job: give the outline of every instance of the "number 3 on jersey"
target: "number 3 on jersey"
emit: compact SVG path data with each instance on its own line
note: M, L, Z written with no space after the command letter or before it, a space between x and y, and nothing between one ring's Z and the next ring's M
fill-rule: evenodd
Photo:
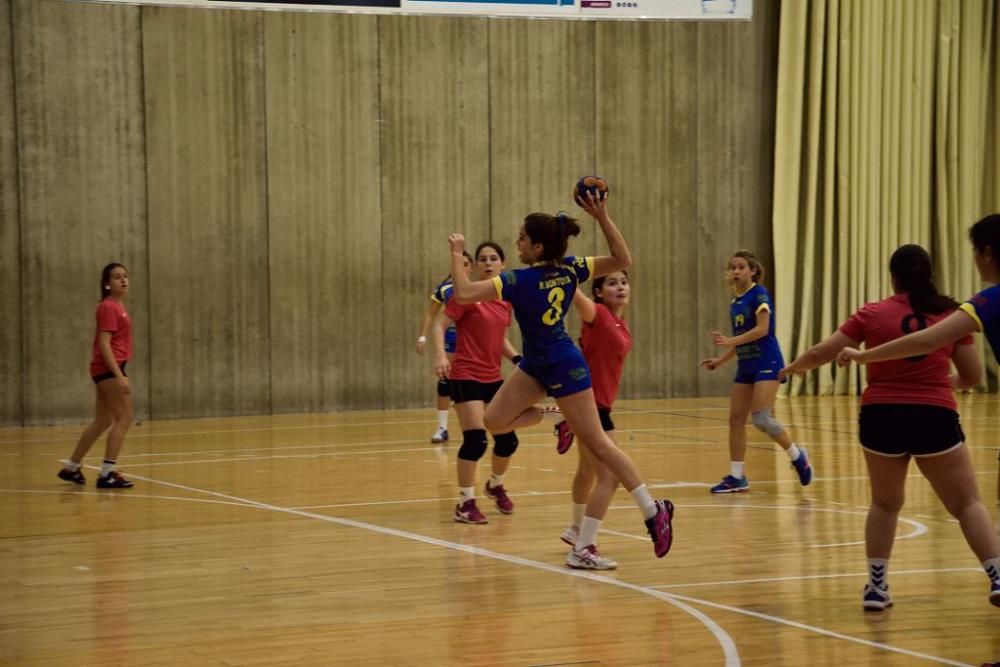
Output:
M563 311L563 305L565 298L565 291L560 287L555 287L547 294L547 299L551 306L543 315L542 320L546 325L553 326L560 321Z

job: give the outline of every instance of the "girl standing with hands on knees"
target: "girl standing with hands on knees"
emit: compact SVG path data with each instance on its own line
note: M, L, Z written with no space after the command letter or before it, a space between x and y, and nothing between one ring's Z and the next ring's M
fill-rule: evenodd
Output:
M736 356L738 360L730 398L729 430L730 472L710 491L715 494L745 492L751 488L745 470L746 435L745 428L748 415L756 427L784 449L803 486L810 484L813 473L805 448L796 445L783 427L773 416L773 408L779 384L779 372L785 364L776 336L770 293L759 283L763 280L764 269L753 253L747 250L738 250L730 259L727 269L727 278L734 297L731 302L730 313L733 336L728 338L717 331L712 332L714 345L728 349L723 355L702 361L701 366L712 372Z
M580 283L594 276L603 276L627 268L632 259L624 238L607 213L607 198L597 199L588 193L586 200L576 200L596 220L609 244L610 256L588 257L565 256L569 237L580 234L578 222L564 213L553 215L534 213L528 215L520 227L516 243L520 259L527 267L504 272L489 280L471 281L465 276L457 275L465 245L464 236L456 233L448 237L455 274L454 297L460 303L499 300L511 302L522 333L524 358L504 383L486 410L484 421L488 430L501 433L536 424L542 419L542 410L536 404L548 394L553 397L581 446L612 471L615 477L629 491L642 514L657 557L663 557L671 549L674 506L669 500L654 500L632 461L603 431L591 384L590 371L582 355L565 329L566 312ZM593 546L578 542L573 550L583 552Z
M134 485L115 469L117 458L123 445L125 436L130 427L133 413L130 382L125 371L127 363L132 357L131 322L123 304L128 291L129 277L125 266L112 262L103 268L101 279L101 299L96 312L96 331L93 343L90 374L96 390L95 417L91 424L84 430L66 466L57 473L60 479L82 485L87 483L81 470L82 461L96 440L110 427L102 467L96 483L98 488L129 488Z

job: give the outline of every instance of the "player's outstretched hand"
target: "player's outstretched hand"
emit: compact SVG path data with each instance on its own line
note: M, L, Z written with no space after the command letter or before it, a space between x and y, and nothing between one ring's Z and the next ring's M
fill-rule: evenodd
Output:
M453 233L449 235L448 240L451 251L453 255L461 256L465 250L465 236L459 233Z
M858 361L862 354L860 350L850 347L844 347L838 355L837 360L838 366L843 367L850 366L851 363Z

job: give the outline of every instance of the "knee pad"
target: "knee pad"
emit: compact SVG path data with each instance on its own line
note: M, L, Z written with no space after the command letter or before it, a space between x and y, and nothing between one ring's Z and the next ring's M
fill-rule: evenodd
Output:
M437 395L440 397L450 397L450 388L448 380L445 378L443 378L438 380L437 387Z
M458 458L469 461L475 462L482 458L488 446L488 441L486 431L482 429L471 430L463 431L463 441L458 453Z
M512 431L507 433L494 435L494 454L499 457L503 458L507 458L513 455L517 449L519 441L515 432Z
M776 437L784 431L782 425L772 416L770 407L753 412L751 415L752 421L757 429L772 437Z

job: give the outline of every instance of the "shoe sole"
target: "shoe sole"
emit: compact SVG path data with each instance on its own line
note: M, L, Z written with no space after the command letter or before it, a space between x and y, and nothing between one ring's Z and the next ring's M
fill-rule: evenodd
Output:
M718 490L711 490L712 494L720 495L720 494L743 493L749 491L750 487L748 486L734 489Z
M568 568L576 570L595 571L608 571L617 569L617 564L607 567L592 567L576 565L566 562L565 564Z
M488 523L488 520L478 521L469 520L469 519L460 518L456 516L457 517L453 517L455 522L460 523L471 525L483 525Z
M893 605L891 601L887 603L867 602L863 602L863 610L868 611L878 612L883 611Z

